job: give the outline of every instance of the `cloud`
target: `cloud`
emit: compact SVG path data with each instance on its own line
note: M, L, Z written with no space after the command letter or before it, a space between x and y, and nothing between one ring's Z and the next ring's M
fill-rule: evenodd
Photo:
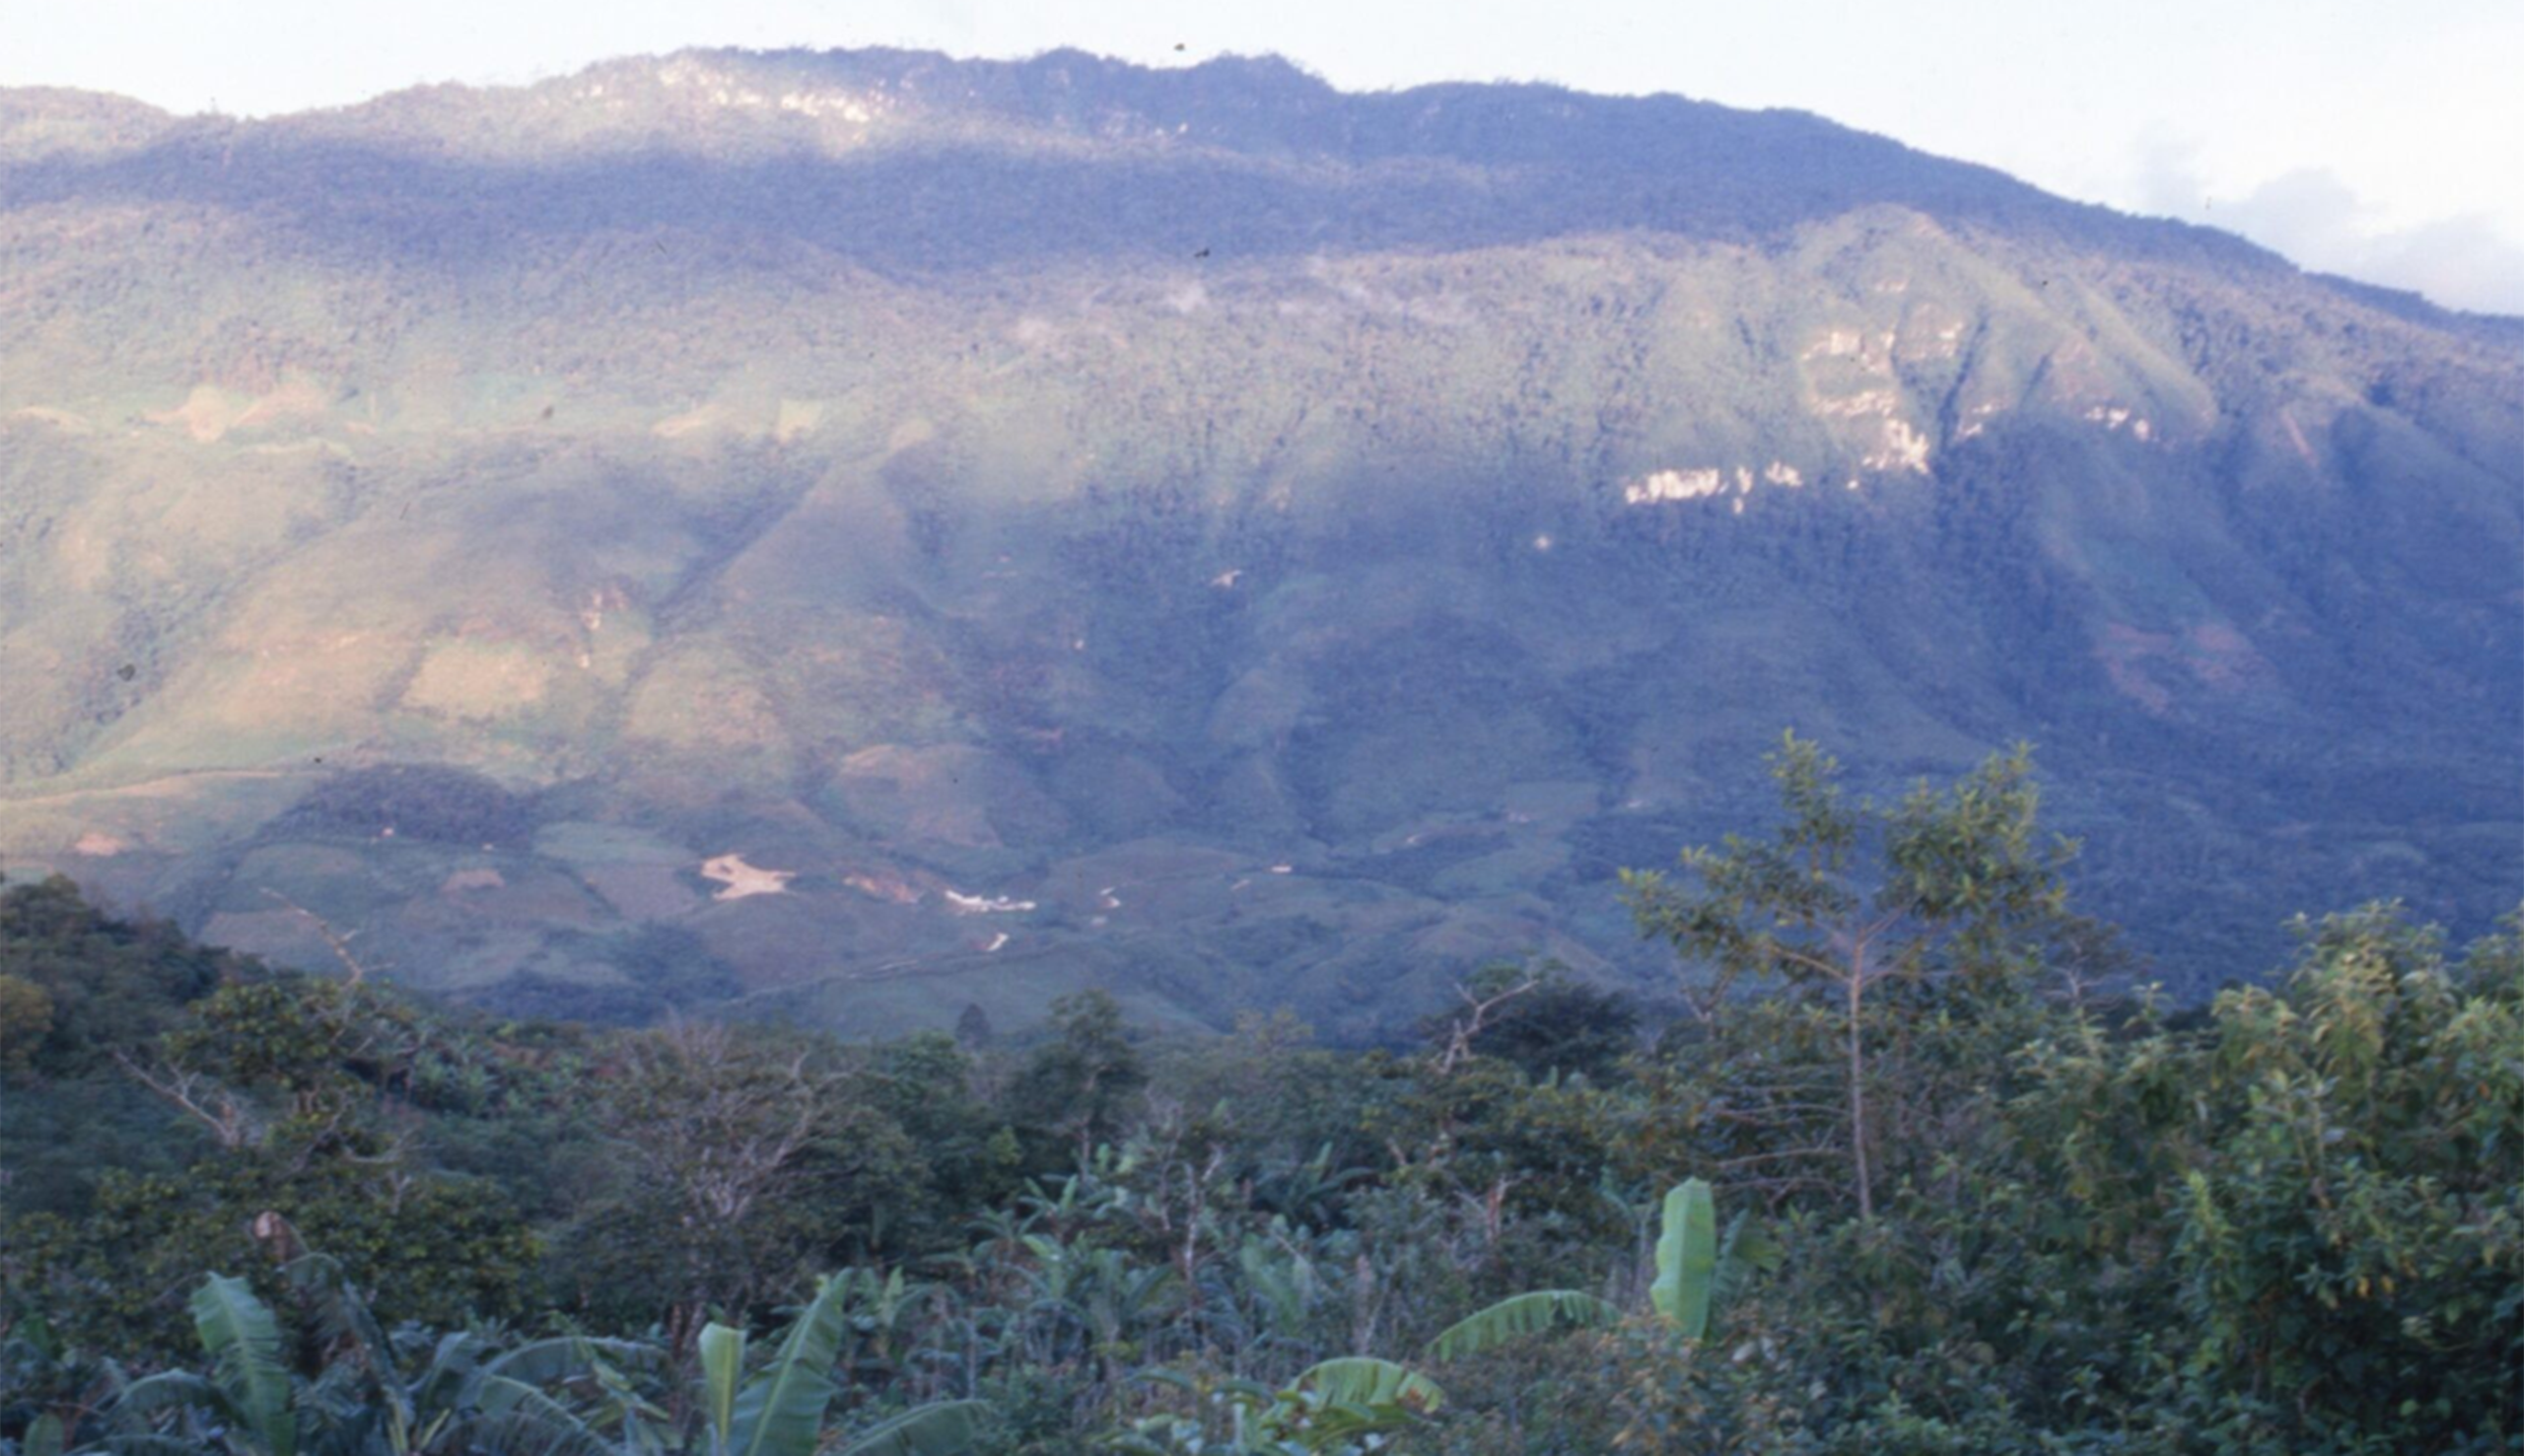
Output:
M2504 234L2486 213L2449 216L2402 227L2384 226L2382 209L2364 199L2330 169L2306 168L2266 179L2240 195L2214 195L2200 175L2196 147L2157 139L2139 145L2135 201L2138 208L2235 232L2310 269L2417 292L2447 308L2524 316L2524 246Z

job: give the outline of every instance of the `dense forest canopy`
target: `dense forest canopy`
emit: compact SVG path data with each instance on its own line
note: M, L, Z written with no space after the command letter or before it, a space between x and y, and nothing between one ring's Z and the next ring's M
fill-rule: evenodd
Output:
M60 879L0 887L0 1160L7 1199L0 1332L0 1439L13 1451L318 1453L1085 1451L2506 1451L2524 1435L2524 919L2459 949L2389 903L2296 924L2292 964L2198 1008L2160 1001L2072 899L2073 846L2047 833L2022 753L1889 801L1856 797L1819 747L1791 735L1772 758L1782 800L1770 825L1627 879L1638 934L1672 949L1670 1016L1550 966L1491 968L1407 1040L1369 1052L1325 1049L1290 1014L1248 1014L1229 1036L1154 1035L1095 993L1062 1001L1044 1025L852 1042L769 1021L608 1028L482 1014L409 995L346 955L333 976L275 970L97 910Z

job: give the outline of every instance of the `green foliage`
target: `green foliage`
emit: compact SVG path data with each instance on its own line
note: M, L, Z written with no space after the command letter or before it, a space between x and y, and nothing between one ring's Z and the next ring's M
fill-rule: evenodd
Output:
M746 1337L742 1330L714 1323L703 1328L696 1341L703 1387L702 1410L705 1414L712 1450L729 1451L736 1448L736 1409L741 1387Z
M2075 846L2039 835L2029 748L1992 757L1945 792L1921 784L1893 806L1847 802L1837 761L1790 730L1769 759L1788 822L1762 842L1729 835L1722 849L1687 849L1682 860L1698 886L1678 889L1656 873L1624 871L1623 881L1642 935L1668 941L1690 970L1709 969L1698 1003L1704 1021L1718 1017L1739 977L1785 982L1816 1012L1836 1019L1845 1114L1838 1135L1848 1162L1851 1196L1861 1216L1872 1216L1885 1096L1900 1093L1900 1068L1868 1067L1871 1046L1908 1040L1903 1029L1943 1003L1967 997L1976 1016L2008 1009L2054 946L2083 936L2085 923L2069 914L2063 871Z
M1311 1365L1287 1386L1277 1390L1247 1381L1169 1380L1191 1392L1199 1404L1193 1414L1148 1418L1107 1438L1107 1447L1139 1456L1357 1456L1386 1448L1399 1434L1422 1428L1444 1405L1444 1393L1430 1379L1394 1362L1367 1357L1344 1357Z
M1427 1347L1430 1358L1441 1361L1481 1354L1533 1336L1573 1327L1601 1327L1618 1323L1622 1315L1618 1307L1599 1297L1574 1290L1552 1289L1517 1294L1489 1305L1444 1330Z
M720 1456L811 1456L826 1409L838 1390L831 1377L843 1339L847 1284L828 1277L819 1282L813 1298L800 1311L765 1365L738 1390L730 1405L715 1388L712 1393L713 1410L727 1410L729 1420Z
M1009 1101L1013 1110L1024 1121L1072 1138L1083 1147L1112 1138L1149 1077L1143 1058L1124 1031L1119 1005L1104 992L1092 991L1059 1001L1052 1005L1052 1037L1032 1053L1011 1085Z
M1348 1356L1321 1361L1300 1372L1292 1387L1333 1406L1386 1407L1398 1406L1433 1415L1444 1405L1444 1393L1434 1381L1396 1362L1365 1356Z
M244 1281L211 1275L193 1296L190 1307L201 1344L213 1366L211 1381L239 1428L259 1456L295 1456L298 1431L289 1379L281 1364L281 1339L276 1321Z
M294 1345L273 1313L244 1281L211 1276L191 1299L208 1376L178 1368L160 1371L115 1390L103 1414L110 1449L223 1449L237 1456L459 1456L533 1452L551 1456L600 1456L608 1447L573 1406L585 1404L574 1389L621 1382L614 1361L643 1365L647 1352L632 1343L557 1338L511 1346L477 1331L427 1339L389 1340L338 1265L320 1254L292 1262L288 1284L310 1316ZM304 1362L292 1368L293 1347Z
M51 1037L56 1014L52 998L40 985L16 974L0 974L0 1075L23 1075L32 1071L35 1055Z
M1718 1266L1718 1238L1714 1201L1708 1183L1693 1178L1670 1189L1663 1203L1660 1232L1655 1251L1656 1278L1649 1293L1656 1312L1694 1342L1707 1338Z
M1483 1049L1482 1036L1549 983L1485 976L1418 1049L1354 1055L1317 1049L1290 1018L1250 1018L1232 1038L1169 1042L1124 1024L1114 1004L1073 1003L1032 1046L965 1049L937 1034L857 1047L784 1028L688 1025L605 1034L466 1018L362 982L246 974L89 1052L158 1098L172 1156L100 1174L66 1211L13 1214L0 1255L0 1442L15 1451L317 1456L803 1456L815 1452L1514 1453L1639 1449L1809 1452L2512 1450L2524 1421L2524 919L2459 954L2390 904L2299 925L2304 948L2284 978L2181 1014L2095 993L2016 759L1885 809L1837 800L1826 760L1790 745L1788 830L1702 861L1700 888L1653 901L1687 920L1719 883L1782 882L1696 923L1717 954L1762 947L1741 981L1600 1077ZM1826 972L1778 960L1833 948L1776 906L1819 904L1818 926L1903 911L1858 1017L1878 1159L1871 1210L1848 1189L1849 1004Z
M14 990L5 1032L15 1066L6 1070L47 1077L74 1077L104 1070L113 1047L140 1044L176 1023L186 1005L211 992L225 975L245 970L239 959L190 942L165 922L119 920L89 903L69 879L57 876L30 883L0 883L0 974Z
M169 1295L206 1268L249 1269L313 1244L340 1260L399 1316L453 1324L475 1312L498 1317L518 1310L538 1265L539 1242L501 1188L412 1161L408 1125L393 1114L428 1068L444 1067L427 1014L372 986L290 977L235 980L165 1014L179 1017L152 1036L149 1021L132 1022L120 1034L150 1039L94 1047L93 1055L115 1066L113 1085L143 1088L162 1105L157 1155L91 1170L83 1206L70 1211L12 1210L12 1283L65 1301L64 1325L73 1336L167 1348L176 1336ZM188 1157L168 1156L163 1116L177 1116L204 1141ZM98 954L108 971L121 962L120 946L109 938ZM172 942L177 964L199 953Z
M812 1456L822 1448L829 1407L842 1390L833 1373L849 1331L850 1280L828 1276L818 1281L812 1297L797 1314L764 1364L747 1377L742 1371L747 1341L742 1330L713 1323L697 1336L703 1438L688 1449L703 1456ZM892 1416L860 1432L838 1447L838 1456L942 1456L970 1449L985 1407L977 1401L937 1402Z
M924 1231L953 1220L958 1211L1001 1204L1016 1194L1019 1171L1010 1127L977 1090L977 1062L945 1033L925 1031L876 1048L853 1081L872 1111L895 1124L915 1150L918 1171L924 1175L920 1191L902 1190L870 1205L870 1242L876 1247L918 1247L926 1241Z
M871 1068L853 1068L836 1047L697 1022L617 1036L582 1093L609 1145L598 1184L580 1202L565 1253L591 1306L616 1318L665 1309L678 1345L691 1339L712 1309L753 1309L816 1266L874 1250L934 1249L943 1235L932 1223L944 1183L985 1194L1008 1173L965 1087L960 1061L928 1045L900 1048ZM940 1140L927 1153L894 1113Z
M2304 952L2281 987L2229 992L2196 1034L2160 1032L2112 1057L2106 1077L2093 1051L2045 1062L2046 1089L2091 1101L2077 1121L2110 1135L2064 1144L2061 1161L2096 1207L2105 1246L2154 1269L2165 1313L2181 1325L2186 1355L2165 1377L2206 1426L2266 1443L2338 1444L2353 1432L2392 1428L2413 1444L2450 1450L2493 1432L2524 1436L2524 987L2510 936L2483 940L2462 964L2449 964L2437 935L2407 924L2397 907L2379 906L2302 926ZM2116 1146L2129 1161L2108 1170L2100 1164Z
M989 1412L988 1404L976 1401L947 1401L929 1404L886 1419L852 1435L839 1449L837 1456L961 1456L975 1448Z
M276 822L276 828L317 834L372 838L381 835L463 845L518 844L533 827L526 805L491 781L479 775L441 765L387 765L330 776L317 785Z
M539 1242L496 1187L422 1172L393 1197L393 1168L329 1156L303 1167L254 1159L209 1158L180 1178L110 1173L101 1181L92 1212L75 1221L37 1214L12 1226L11 1283L16 1291L59 1310L62 1324L77 1339L162 1352L172 1346L175 1330L166 1294L203 1267L252 1268L293 1247L323 1247L357 1271L396 1316L453 1325L475 1313L499 1318L524 1309L538 1269Z
M1615 1077L1638 1041L1639 1011L1631 997L1582 982L1555 962L1528 978L1512 968L1495 967L1473 975L1465 987L1476 1005L1484 998L1530 979L1531 986L1502 1004L1475 1028L1463 1027L1465 1012L1459 1007L1434 1020L1425 1030L1431 1040L1442 1044L1459 1028L1466 1030L1469 1051L1511 1064L1538 1082L1554 1075L1582 1076L1598 1082Z

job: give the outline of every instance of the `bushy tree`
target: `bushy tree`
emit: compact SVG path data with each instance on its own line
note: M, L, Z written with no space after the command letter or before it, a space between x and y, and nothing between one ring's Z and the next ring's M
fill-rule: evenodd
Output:
M756 1310L854 1240L864 1247L886 1208L919 1206L922 1194L919 1155L894 1120L857 1096L829 1045L701 1022L622 1035L590 1091L612 1150L612 1177L590 1201L568 1239L586 1299L617 1317L665 1317L673 1346L682 1352L709 1317Z
M1146 1061L1125 1030L1119 1005L1103 991L1090 991L1058 1000L1052 1006L1051 1036L1029 1055L1008 1090L1009 1105L1015 1118L1067 1138L1082 1151L1117 1134L1149 1081Z
M1623 993L1584 983L1556 961L1529 972L1515 966L1490 966L1459 989L1460 1003L1427 1021L1422 1031L1441 1055L1459 1042L1464 1052L1508 1062L1537 1082L1555 1075L1583 1076L1601 1083L1618 1075L1624 1061L1638 1046L1640 1018L1636 1003Z
M2391 1431L2403 1449L2501 1450L2524 1438L2524 952L2511 929L2450 961L2439 935L2380 905L2302 925L2303 953L2281 984L2223 993L2204 1026L2039 1053L2042 1086L2024 1100L2028 1148L2046 1156L2044 1195L2079 1218L2086 1281L2117 1270L2134 1320L2127 1336L2160 1351L2161 1365L2129 1369L2133 1392L2203 1448L2351 1449L2362 1435Z
M497 1317L518 1311L533 1280L539 1244L499 1187L437 1169L413 1141L413 1119L397 1110L419 1044L411 1005L362 984L282 976L229 984L197 1004L186 1020L147 1045L109 1049L129 1076L183 1119L197 1153L177 1171L106 1169L77 1217L35 1214L12 1222L8 1271L18 1291L57 1302L66 1328L83 1339L116 1339L160 1350L175 1338L181 1313L174 1296L189 1277L210 1268L268 1269L313 1242L337 1258L397 1316L455 1323L476 1312Z
M1681 865L1693 882L1679 885L1654 872L1626 871L1623 880L1642 934L1670 942L1685 964L1688 990L1705 1021L1721 1019L1740 981L1778 983L1806 1010L1828 1019L1842 1056L1838 1144L1850 1199L1861 1217L1873 1216L1882 1141L1919 1114L1916 1107L1881 1105L1899 1079L1869 1063L1914 1041L1913 1026L1938 1014L1976 1014L2009 1002L2070 921L2061 871L2074 846L2038 831L2029 749L1993 757L1945 791L1922 784L1889 805L1847 798L1836 760L1790 731L1769 760L1788 820L1768 839L1728 836L1721 847L1685 850Z
M0 1040L17 1075L58 1079L110 1070L111 1049L143 1043L180 1023L186 1005L215 990L224 977L250 972L248 961L192 943L164 922L117 918L88 901L68 878L56 876L24 884L0 880L0 984L13 988L0 1011Z
M0 1076L32 1074L36 1053L50 1040L55 1017L55 1005L50 995L38 984L16 974L0 973Z

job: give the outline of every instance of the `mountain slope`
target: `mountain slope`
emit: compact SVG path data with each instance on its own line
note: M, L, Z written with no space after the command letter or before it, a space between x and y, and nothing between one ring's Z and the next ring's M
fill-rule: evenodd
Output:
M2395 893L2467 927L2513 903L2524 875L2524 369L2507 328L2312 278L2220 234L2117 217L1799 115L1481 86L1350 98L1273 61L1152 73L1066 52L1012 66L872 51L627 60L524 91L431 90L266 124L183 119L59 92L0 95L0 852L170 910L220 942L320 959L314 911L407 978L507 1004L629 1015L715 1003L870 1028L951 1018L968 1002L1017 1022L1079 984L1115 985L1147 1015L1204 1020L1285 1001L1345 1035L1391 1027L1483 959L1548 952L1608 975L1658 973L1628 937L1608 877L1761 813L1757 753L1792 723L1886 784L2032 737L2100 901L2185 985L2256 972L2275 949L2274 911Z

